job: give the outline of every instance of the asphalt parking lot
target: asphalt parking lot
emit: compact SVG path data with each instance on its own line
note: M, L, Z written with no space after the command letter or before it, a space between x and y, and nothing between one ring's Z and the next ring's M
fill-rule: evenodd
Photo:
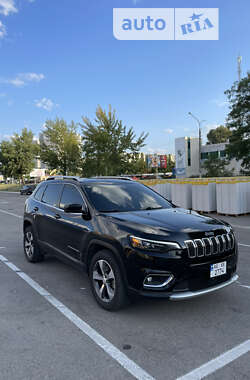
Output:
M87 276L79 270L48 256L43 263L31 264L25 260L22 245L22 217L25 197L15 194L0 193L0 293L0 380L33 379L134 379L198 379L202 378L223 380L233 379L237 380L250 379L250 216L232 218L224 217L234 226L239 245L238 282L216 293L188 301L176 302L141 298L134 300L127 309L114 313L107 312L98 307L91 294ZM42 287L42 292L38 292L36 283Z

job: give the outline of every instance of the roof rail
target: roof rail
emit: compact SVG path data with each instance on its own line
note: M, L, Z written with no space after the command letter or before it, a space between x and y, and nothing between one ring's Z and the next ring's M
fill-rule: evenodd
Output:
M92 177L90 178L97 179L115 179L122 180L133 181L133 179L125 176L94 176L96 177Z
M74 176L67 176L60 175L56 176L52 176L47 178L47 181L52 180L62 180L66 179L70 180L79 181L80 177Z

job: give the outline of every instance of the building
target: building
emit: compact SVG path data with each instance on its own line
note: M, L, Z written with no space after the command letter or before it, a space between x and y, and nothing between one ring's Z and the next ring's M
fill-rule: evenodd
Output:
M201 148L201 165L203 165L204 161L209 158L212 157L216 159L217 158L225 159L226 157L226 153L225 151L227 143L218 143L220 144L215 144L203 145ZM239 175L242 167L241 168L241 164L242 160L238 161L235 159L231 159L229 163L230 164L226 166L226 169L230 171L235 175ZM203 168L202 170L202 174L205 174L205 170Z
M175 147L176 169L176 177L181 178L195 176L199 176L199 159L198 161L199 153L199 139L191 137L183 137L175 139Z
M199 138L187 137L175 138L176 169L176 177L179 178L192 177L199 176ZM225 151L227 143L222 143L218 144L201 145L201 156L200 160L201 170L201 174L204 175L207 173L202 168L204 161L210 157L219 158L223 159L227 157ZM241 161L236 161L235 159L231 159L229 163L226 167L229 171L232 171L233 175L239 175L241 168Z

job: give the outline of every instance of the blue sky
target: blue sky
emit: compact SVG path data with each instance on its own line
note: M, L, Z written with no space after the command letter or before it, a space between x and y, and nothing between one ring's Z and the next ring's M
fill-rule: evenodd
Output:
M93 118L97 104L105 108L110 104L116 109L118 117L129 127L133 126L137 134L143 131L150 132L144 152L174 152L174 138L186 135L195 135L197 131L195 122L186 114L190 111L207 122L203 124L203 134L213 126L224 122L228 110L224 93L237 78L237 58L239 54L243 56L242 67L243 75L249 68L250 57L249 42L250 28L249 24L250 4L248 0L136 0L90 0L0 0L0 140L28 126L37 136L47 118L63 117L68 121L80 122L82 115ZM113 36L113 8L140 7L194 8L215 7L220 9L220 41L118 41Z

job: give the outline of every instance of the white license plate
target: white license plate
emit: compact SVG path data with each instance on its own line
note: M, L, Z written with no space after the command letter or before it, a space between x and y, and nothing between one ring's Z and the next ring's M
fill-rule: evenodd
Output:
M227 262L225 261L223 262L222 262L210 265L210 278L216 277L219 276L226 274L226 266Z

